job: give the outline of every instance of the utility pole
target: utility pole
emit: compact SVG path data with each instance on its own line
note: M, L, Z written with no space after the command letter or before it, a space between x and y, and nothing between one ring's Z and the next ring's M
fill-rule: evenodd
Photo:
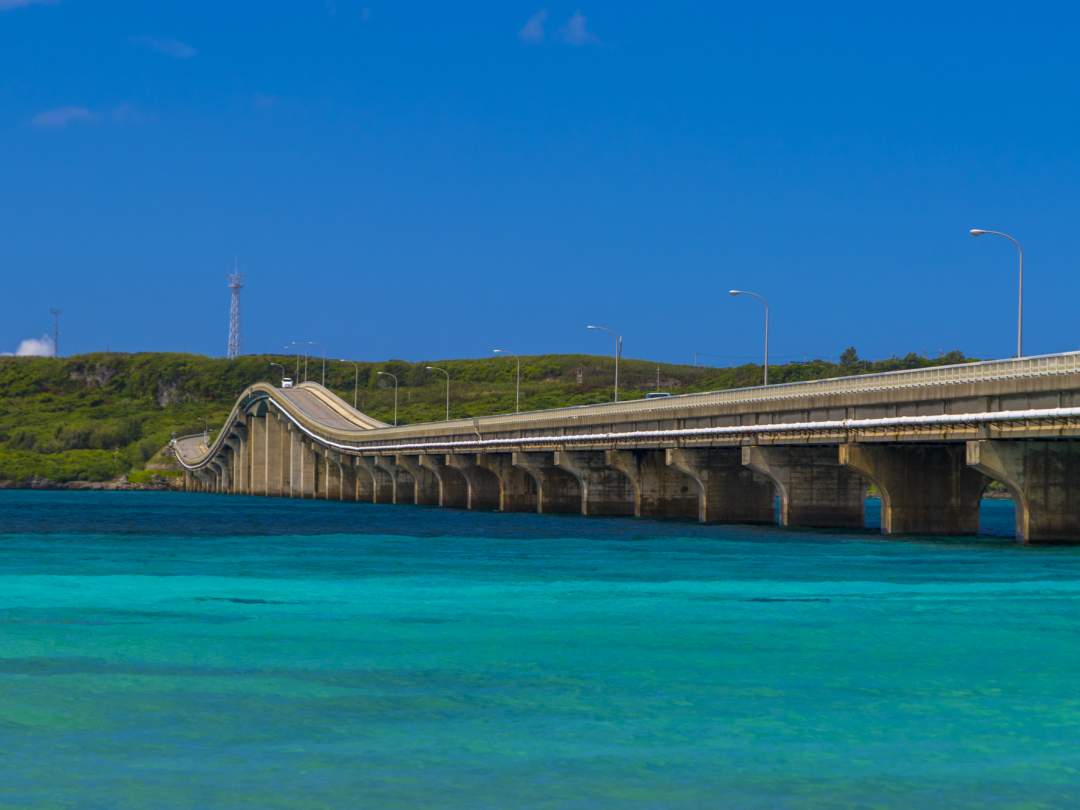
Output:
M61 309L56 308L49 309L53 319L53 357L60 357L59 346L59 317L61 313Z

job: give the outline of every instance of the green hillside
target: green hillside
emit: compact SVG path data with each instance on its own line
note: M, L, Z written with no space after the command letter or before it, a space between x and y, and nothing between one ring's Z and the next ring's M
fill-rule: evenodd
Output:
M49 482L108 481L127 474L137 481L173 433L181 435L219 427L243 387L260 380L277 382L281 374L270 362L282 363L295 375L296 357L246 356L232 361L193 355L158 353L128 354L107 353L59 359L0 357L0 481L21 484ZM474 360L358 362L327 361L326 384L351 404L355 381L358 408L387 423L393 419L393 388L388 378L376 376L380 369L399 377L399 424L438 420L445 417L445 381L442 375L424 369L425 364L443 367L451 374L451 417L486 415L513 411L515 362L511 357ZM611 357L580 355L549 355L522 358L522 410L610 401L613 368ZM751 364L729 368L697 367L627 359L621 364L621 397L633 400L656 388L658 367L661 390L682 393L754 385L761 381L761 367ZM840 364L821 360L770 367L770 382L779 383L966 361L957 351L933 360L913 355L881 361L862 361L849 348ZM307 377L322 380L321 359L308 360Z

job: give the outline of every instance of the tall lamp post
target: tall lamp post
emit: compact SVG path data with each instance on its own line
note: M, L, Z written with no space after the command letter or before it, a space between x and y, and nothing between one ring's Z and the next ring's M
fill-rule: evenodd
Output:
M450 376L447 370L438 367L426 366L425 369L433 371L437 371L444 374L446 378L446 420L449 421L450 417Z
M281 369L282 380L285 374L285 368L283 364L272 362L268 365L271 367L277 367Z
M359 364L342 358L341 362L354 365L354 401L353 405L354 409L357 409L358 397L358 378Z
M491 350L496 354L508 354L516 359L516 375L515 398L515 413L520 413L520 395L521 367L520 356L503 349L498 348Z
M294 379L296 383L300 383L300 349L296 348L296 370ZM292 341L284 347L286 351L292 352L293 348L299 346L300 342L296 341Z
M768 386L769 354L769 305L767 299L755 292L733 289L728 292L732 296L747 295L755 298L762 302L764 308L764 386Z
M397 376L391 373L382 371L378 371L376 376L387 376L393 379L394 383L394 412L393 423L396 427L398 423L398 380Z
M586 330L593 330L606 332L612 335L615 340L615 367L614 390L614 401L619 402L619 366L622 349L623 338L613 330L604 326L592 325L588 325Z
M1011 241L1017 250L1019 263L1019 281L1018 304L1017 333L1017 348L1016 354L1017 358L1023 357L1022 344L1023 304L1023 266L1024 262L1023 249L1018 240L1006 233L994 230L973 228L968 231L973 238L983 235L994 235Z

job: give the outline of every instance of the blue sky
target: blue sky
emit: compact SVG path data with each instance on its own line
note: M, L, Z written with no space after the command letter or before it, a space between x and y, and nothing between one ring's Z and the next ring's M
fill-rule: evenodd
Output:
M428 358L482 356L498 345L525 353L609 351L608 341L583 327L602 322L623 331L627 356L688 362L696 350L718 364L759 356L761 307L725 294L731 286L757 290L772 300L774 358L834 357L852 343L864 357L957 348L982 357L1009 356L1015 345L1016 260L1008 242L967 236L969 227L1001 228L1019 236L1026 249L1025 350L1032 354L1079 348L1075 225L1080 219L1080 52L1073 41L1079 14L1059 4L1051 15L1024 4L748 4L573 2L382 3L375 0L216 3L0 0L0 264L5 282L0 351L47 331L50 306L63 308L62 352L183 350L222 355L226 345L229 271L236 256L245 275L243 351L276 351L291 340L317 340L334 356Z

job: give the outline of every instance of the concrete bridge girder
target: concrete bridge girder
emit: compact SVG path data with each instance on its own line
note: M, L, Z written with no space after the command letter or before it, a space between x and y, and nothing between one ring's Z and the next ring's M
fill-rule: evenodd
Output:
M504 512L537 512L539 507L539 492L535 479L523 469L514 466L512 453L478 453L476 457L477 466L490 472L497 478L499 489L498 509Z
M528 473L534 480L537 487L537 511L543 514L560 513L581 514L583 509L581 484L576 477L554 464L554 451L520 452L514 451L512 455L512 464Z
M638 517L664 517L697 519L699 515L699 491L697 483L687 474L668 464L666 451L657 449L640 450L608 450L605 454L606 463L623 474L630 482L633 489L634 503L634 515Z
M1068 439L1019 441L1011 440L980 440L967 442L965 455L967 464L981 473L1004 484L1014 499L1016 511L1016 539L1023 543L1080 541L1080 442Z
M408 471L397 464L394 456L377 455L373 457L375 467L387 475L391 483L391 502L395 504L415 504L415 483Z
M581 514L597 516L601 515L610 516L633 515L635 510L635 496L633 487L627 475L608 464L606 452L602 450L556 450L553 457L554 465L573 475L579 482L581 489Z
M739 447L707 447L703 448L670 448L666 450L666 464L685 474L696 486L698 494L698 520L703 523L732 523L765 524L775 522L773 505L774 487L766 478L743 466Z
M466 508L475 511L493 511L499 509L500 497L499 481L495 474L483 467L477 466L475 453L461 454L457 452L445 455L445 462L447 466L460 472L466 483Z
M967 465L965 446L961 444L848 444L839 446L839 459L841 463L858 472L878 487L882 499L881 526L883 534L927 534L932 535L977 534L979 526L979 506L988 478L976 469Z
M434 475L438 483L438 503L440 507L464 509L468 509L468 483L460 470L447 465L445 454L420 454L419 459L420 466Z
M375 464L375 456L357 456L356 460L358 479L358 490L359 496L362 500L378 504L386 504L393 503L394 491L394 478L383 469Z
M396 455L395 460L396 465L405 470L413 480L414 490L413 502L418 505L439 505L440 499L440 487L439 480L431 470L421 465L419 456L407 455Z
M865 524L866 483L860 474L840 464L835 446L745 446L741 450L743 464L773 482L780 497L779 525L821 528L862 528Z

